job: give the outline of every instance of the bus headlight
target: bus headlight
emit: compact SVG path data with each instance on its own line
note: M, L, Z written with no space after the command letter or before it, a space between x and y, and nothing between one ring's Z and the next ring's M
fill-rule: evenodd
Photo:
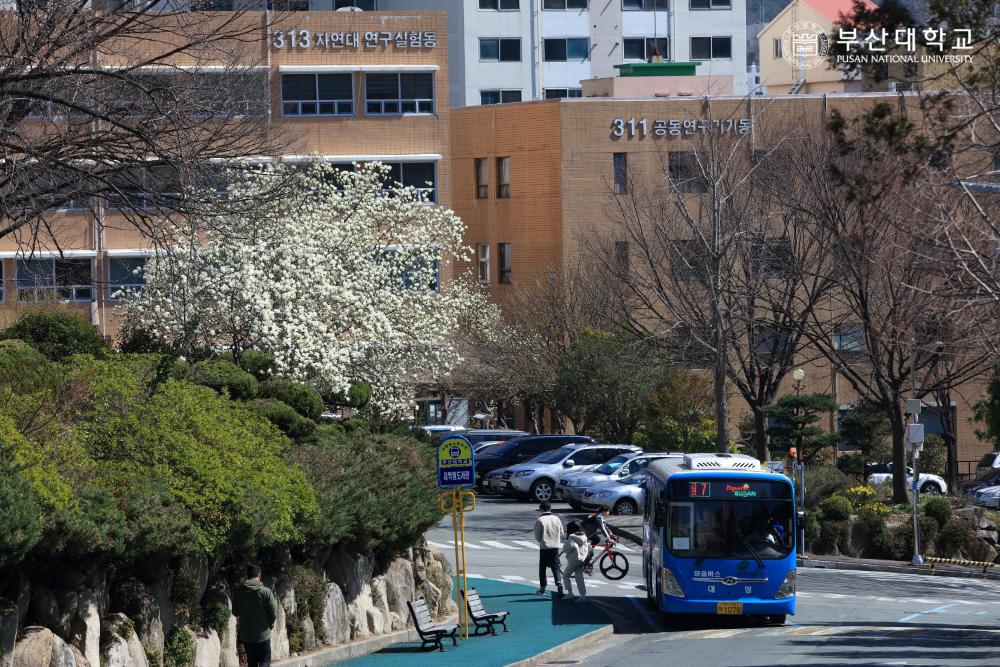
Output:
M795 596L796 572L793 570L787 574L783 582L779 588L775 596L775 599L786 599Z
M675 597L684 597L684 593L672 572L666 567L662 568L662 584L661 586L663 594Z

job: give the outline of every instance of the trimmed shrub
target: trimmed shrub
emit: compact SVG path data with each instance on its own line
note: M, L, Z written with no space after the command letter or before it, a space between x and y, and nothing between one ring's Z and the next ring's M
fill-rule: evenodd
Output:
M928 498L924 504L923 509L924 514L935 519L940 527L944 527L952 517L953 513L950 501L946 498L937 496Z
M821 530L821 526L814 512L807 512L804 521L804 530L807 543L813 543L820 538Z
M938 554L944 557L953 557L959 554L961 547L975 535L967 522L959 519L951 519L941 527L937 537L937 546Z
M43 516L41 507L30 485L9 468L9 463L0 456L0 506L3 510L0 514L0 570L9 570L22 561L25 556L40 540L42 536Z
M908 560L913 553L913 523L911 517L907 521L893 529L894 545L895 559ZM933 550L939 530L939 526L936 520L925 515L919 515L922 551L927 553Z
M0 386L7 388L18 394L31 393L43 390L52 386L55 376L55 369L39 351L22 340L9 339L0 341Z
M103 338L92 324L78 315L64 309L48 309L30 313L22 317L13 325L0 333L0 339L20 339L33 346L47 358L54 361L63 361L75 354L87 354L95 356L103 356L107 349Z
M806 508L815 508L819 506L822 500L847 489L854 485L850 478L834 466L806 466Z
M256 397L258 390L258 383L254 376L241 369L233 363L218 359L211 359L196 363L192 366L187 379L193 383L209 387L220 393L226 391L231 398L239 400L249 400Z
M822 551L837 553L841 551L841 547L845 541L850 529L850 522L846 520L828 520L821 523L821 529L818 543Z
M300 415L314 421L320 417L324 408L323 401L319 393L307 385L287 379L280 378L261 383L258 392L260 398L276 399L292 407Z
M268 398L250 401L247 405L257 413L269 421L291 437L296 438L307 437L317 428L315 422L303 417L291 406L279 400Z
M872 543L873 557L883 559L892 559L897 557L895 550L895 540L893 532L888 528L883 520L881 523L874 526L870 533Z
M846 497L835 495L825 499L821 504L821 513L825 521L839 521L849 519L853 511L853 507L851 503Z
M272 378L277 371L277 365L273 356L265 352L254 350L245 350L241 354L238 366L243 370L253 375L258 381L263 382ZM225 361L233 362L233 356L231 352L226 352L219 355L218 358Z

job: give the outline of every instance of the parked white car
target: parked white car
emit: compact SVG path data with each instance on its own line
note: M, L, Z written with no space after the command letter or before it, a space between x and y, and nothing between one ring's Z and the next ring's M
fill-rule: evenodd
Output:
M947 492L947 485L944 479L936 474L919 473L919 487L920 493L932 495L939 495ZM891 483L892 477L892 463L886 464L873 464L869 466L868 480L870 484L878 484ZM913 485L913 472L912 468L907 467L907 486Z
M502 475L502 493L510 494L540 502L553 500L559 480L570 472L594 469L618 455L626 453L638 453L642 451L637 447L625 445L585 444L571 444L537 457L531 461L508 467Z
M976 505L984 507L995 508L1000 508L1000 486L986 487L975 492L972 502Z
M571 472L563 476L557 487L557 498L567 501L573 509L579 510L583 508L583 500L585 491L592 487L612 482L644 470L652 461L668 457L682 458L684 454L660 453L640 453L635 454L630 453L617 456L595 469L588 471Z

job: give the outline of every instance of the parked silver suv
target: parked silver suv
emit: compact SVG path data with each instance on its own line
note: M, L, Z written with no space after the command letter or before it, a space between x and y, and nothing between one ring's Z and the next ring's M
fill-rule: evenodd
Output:
M609 483L642 471L654 460L670 457L683 458L684 454L666 453L640 453L623 454L615 457L604 464L590 471L575 471L564 475L557 485L556 498L568 501L572 508L580 511L583 507L584 493L592 487Z
M502 473L501 491L540 502L553 499L559 480L570 472L593 469L605 463L616 456L627 453L632 454L642 452L638 447L626 445L592 444L571 444L537 457L531 461L509 467Z

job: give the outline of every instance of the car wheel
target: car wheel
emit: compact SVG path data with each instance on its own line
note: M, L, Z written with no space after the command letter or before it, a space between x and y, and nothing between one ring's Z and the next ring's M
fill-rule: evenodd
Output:
M938 484L934 482L927 482L922 485L920 490L922 494L931 495L942 495L942 490Z
M551 480L545 479L539 479L534 482L531 487L529 493L530 499L538 502L549 501L552 499L554 491L554 486Z
M637 510L637 503L633 500L629 498L625 498L620 500L614 505L613 512L615 515L629 516L636 514Z

